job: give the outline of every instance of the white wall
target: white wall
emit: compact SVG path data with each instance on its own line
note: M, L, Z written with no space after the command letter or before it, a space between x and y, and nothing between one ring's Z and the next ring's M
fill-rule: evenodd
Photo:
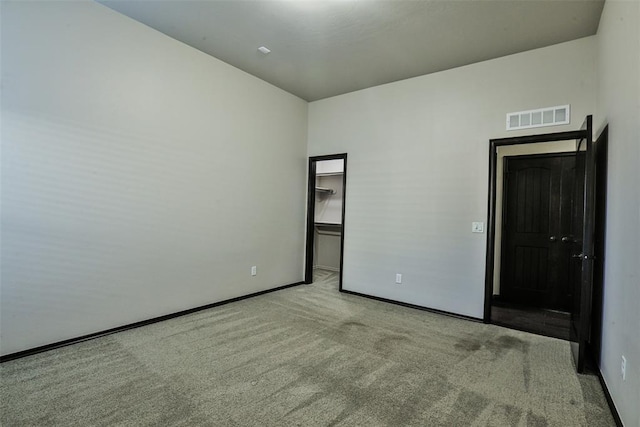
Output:
M339 228L331 227L332 228L326 227L316 227L315 234L315 243L314 263L313 267L333 271L339 271L340 263L340 255L341 233Z
M344 168L344 159L334 159L332 160L322 160L316 162L316 172L318 175L327 174L334 174L343 172Z
M344 289L480 318L483 311L486 234L471 234L471 222L487 220L488 139L523 134L579 129L586 115L594 113L595 69L594 37L590 37L558 45L368 89L314 102L309 105L309 156L347 152L349 156L349 177L346 190L345 242L343 285ZM571 103L572 116L570 125L506 133L505 128L505 113ZM395 273L403 273L403 285L394 284Z
M2 211L1 354L10 353L302 280L305 196L307 103L270 85L94 2L2 2ZM258 276L250 277L250 266L258 265Z
M625 426L640 426L640 311L638 307L640 300L640 276L638 268L640 257L640 34L640 1L612 1L608 0L605 4L597 35L597 95L595 127L599 131L609 122L608 178L606 224L604 296L601 371ZM627 357L627 378L623 383L620 372L622 354Z

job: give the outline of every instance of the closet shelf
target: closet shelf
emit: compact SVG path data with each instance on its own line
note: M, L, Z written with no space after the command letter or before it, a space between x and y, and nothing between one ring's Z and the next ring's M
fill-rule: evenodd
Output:
M315 187L316 192L322 194L328 194L332 195L336 194L336 190L330 188L320 187Z

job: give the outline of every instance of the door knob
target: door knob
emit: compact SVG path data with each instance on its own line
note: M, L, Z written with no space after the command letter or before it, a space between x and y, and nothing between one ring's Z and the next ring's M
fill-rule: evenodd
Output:
M555 236L550 236L549 239L549 241L554 242L558 241L557 240L557 237Z
M584 254L582 253L578 254L576 254L572 255L572 258L577 258L582 259L584 256Z
M571 243L575 242L575 238L574 240L573 236L563 236L561 240L564 243Z

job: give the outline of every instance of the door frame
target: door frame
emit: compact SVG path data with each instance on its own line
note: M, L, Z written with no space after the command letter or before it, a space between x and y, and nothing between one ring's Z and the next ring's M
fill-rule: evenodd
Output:
M522 136L505 138L491 139L489 147L488 203L487 243L486 250L485 283L484 311L483 318L484 323L491 323L491 302L493 291L493 283L495 259L495 234L496 212L497 162L497 148L503 146L572 140L579 140L587 138L591 138L590 129L579 129L581 130ZM588 116L589 120L592 116Z
M315 233L315 206L316 196L315 192L316 180L316 163L319 161L343 159L343 176L341 224L340 246L339 277L339 291L342 293L345 226L346 178L347 180L347 153L338 154L315 156L309 157L308 164L307 208L306 236L305 255L305 263L304 284L311 284L313 281L313 268Z

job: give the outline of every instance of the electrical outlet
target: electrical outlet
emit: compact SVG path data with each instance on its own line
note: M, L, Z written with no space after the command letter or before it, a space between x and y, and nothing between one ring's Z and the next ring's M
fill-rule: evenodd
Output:
M256 276L257 274L257 266L252 266L251 269L251 274L252 276Z
M475 233L483 233L484 231L484 223L482 222L472 222L472 232Z
M395 283L397 284L401 284L402 282L402 274L398 273L396 275Z
M624 355L621 358L621 375L624 382L626 379L626 359Z

